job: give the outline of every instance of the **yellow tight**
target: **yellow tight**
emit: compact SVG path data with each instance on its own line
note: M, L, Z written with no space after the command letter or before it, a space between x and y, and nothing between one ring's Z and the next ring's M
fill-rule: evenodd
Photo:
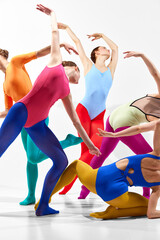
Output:
M141 216L146 215L147 211L148 203L148 199L136 193L131 192L127 192L112 200L106 202L110 205L104 212L100 212L92 213L89 215L96 218L107 219L111 219L120 217L137 216ZM77 175L82 184L92 192L96 194L97 194L96 189L96 181L98 169L93 169L87 164L79 160L76 160L70 164L64 171L58 181L56 185L51 194L50 199L51 200L52 195L59 191L62 188L72 182L76 175ZM37 202L36 206L35 204L35 209L37 209L39 202Z
M72 182L76 175L77 175L82 184L86 186L90 191L96 194L97 194L95 186L96 182L97 174L98 169L93 169L92 167L85 163L80 160L76 160L70 164L64 171L58 181L56 185L51 194L50 198L50 202L51 200L52 195L59 191L62 188ZM37 209L39 202L39 200L35 205L35 210Z
M107 219L113 219L121 217L138 216L143 216L147 214L148 201L149 200L144 197L136 193L131 192L127 192L112 200L107 202L110 206L103 212L100 212L92 213L89 215L96 218Z

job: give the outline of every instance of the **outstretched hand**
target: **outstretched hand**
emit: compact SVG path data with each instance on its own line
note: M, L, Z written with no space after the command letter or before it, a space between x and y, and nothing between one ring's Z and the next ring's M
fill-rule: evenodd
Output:
M62 45L69 54L72 54L73 51L76 55L79 55L77 51L76 51L74 47L67 43L63 43Z
M87 34L88 38L92 38L91 41L97 40L101 38L102 38L102 34L100 33L93 33L95 34L88 35Z
M37 4L36 9L48 15L51 15L51 12L53 12L53 10L44 6L41 4Z
M99 133L97 133L98 136L103 137L114 137L114 133L105 131L99 128L98 129Z
M68 25L61 23L57 23L58 27L58 29L66 29Z
M123 57L126 58L135 57L139 57L143 54L142 53L133 51L125 51L127 52L123 52L123 54L127 54Z
M99 157L101 154L101 152L99 150L95 145L92 149L89 149L90 154L95 155Z

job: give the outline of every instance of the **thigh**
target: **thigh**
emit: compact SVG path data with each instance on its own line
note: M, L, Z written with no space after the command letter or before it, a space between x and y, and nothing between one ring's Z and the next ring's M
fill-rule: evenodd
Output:
M32 139L35 143L40 149L43 153L45 153L48 157L52 159L56 166L56 162L58 164L65 162L63 161L68 162L67 159L67 158L58 140L54 134L48 127L45 123L45 120L42 121L29 128L26 128L26 130Z
M15 139L18 136L22 129L27 119L27 110L24 104L20 103L16 103L9 111L5 119L4 120L0 129L0 155L4 154L3 153L8 147Z
M139 194L132 192L127 192L118 197L110 201L107 201L107 203L114 207L122 208L126 208L143 207L147 207L148 205L148 199L144 197Z
M77 106L76 111L81 123L81 124L89 136L90 136L90 130L91 124L91 120L87 110L83 105L79 103Z
M27 154L27 139L28 135L25 129L26 128L22 128L21 134L21 138L22 140L23 146Z
M27 132L26 131L27 135L27 159L30 163L35 164L36 164L48 158L48 156L47 156L43 153L42 152L33 141ZM48 117L45 121L45 123L48 127L49 121Z
M139 134L132 136L118 138L126 145L136 154L145 154L149 152L153 151L151 147L142 135L143 134Z
M104 129L104 117L105 111L102 112L102 113L97 116L97 117L92 120L91 121L91 130L90 137L93 143L99 148L100 148L102 141L102 137L100 137L97 135L98 131L98 128Z
M85 130L89 137L90 137L91 127L91 120L87 110L83 105L79 103L76 109L77 114L80 120L81 124ZM82 142L81 145L81 158L83 154L87 151L88 151L88 148L84 142Z

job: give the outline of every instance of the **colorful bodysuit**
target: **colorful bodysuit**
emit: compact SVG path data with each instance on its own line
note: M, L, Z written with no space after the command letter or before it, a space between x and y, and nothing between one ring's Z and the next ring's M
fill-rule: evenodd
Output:
M47 118L49 111L51 107L58 99L62 99L68 95L70 91L69 86L69 82L65 74L63 66L60 63L60 65L50 68L46 66L45 68L38 77L36 81L33 86L32 90L26 96L22 98L19 102L23 103L26 106L28 115L27 120L24 127L28 128L43 120Z
M109 68L104 72L103 73L95 67L95 66L93 63L91 70L86 74L85 78L85 82L86 90L84 98L80 102L87 110L91 120L98 116L101 113L106 109L106 100L110 89L112 85L112 76Z
M36 53L37 52L31 52L31 53L20 55L13 57L9 63L6 70L5 76L5 80L3 86L5 97L5 107L6 109L10 109L12 107L13 103L13 101L16 102L26 95L32 88L32 83L28 74L26 70L24 65L29 62L37 58Z
M88 135L94 144L99 148L100 148L102 142L102 138L99 138L96 133L97 133L97 128L105 129L104 128L104 117L106 106L106 100L110 89L112 85L112 77L111 72L109 66L106 71L102 73L101 71L97 69L95 65L93 63L91 70L86 74L85 78L85 82L86 90L84 98L81 101L77 106L76 111L78 115L82 125L86 131ZM89 153L87 146L83 143L81 143L81 155L79 159L89 164L93 156ZM68 192L70 190L76 179L75 177L75 179L72 183L65 187L61 193L59 194L64 194Z
M106 122L106 126L105 131L110 132L118 132L123 130L131 126L137 125L141 123L148 122L147 117L149 115L153 116L158 118L159 116L157 112L160 110L159 106L160 102L160 99L152 97L148 95L144 97L120 106L114 110L108 118ZM124 137L112 138L105 137L103 138L100 150L102 154L98 157L94 156L91 161L90 164L94 169L98 168L102 165L106 158L110 155L117 145L120 140L126 145L136 154L145 154L153 150L141 134L136 134L138 135ZM89 194L89 190L87 190L83 185L81 193L81 197L84 198ZM149 193L146 192L150 190L144 189L144 196L148 197Z
M144 154L142 155L138 155L126 157L129 161L125 171L121 170L116 166L116 162L112 164L105 166L99 168L97 173L96 186L96 190L98 195L105 201L109 201L114 199L120 196L126 192L128 191L128 186L133 187L131 186L135 186L150 187L160 185L160 182L158 182L150 183L145 180L142 174L141 167L141 163L142 159L147 158L160 159L160 157L155 156L155 155L148 154ZM134 185L130 185L127 179L125 178L129 177L132 181ZM128 172L130 168L131 169L135 170L132 174Z

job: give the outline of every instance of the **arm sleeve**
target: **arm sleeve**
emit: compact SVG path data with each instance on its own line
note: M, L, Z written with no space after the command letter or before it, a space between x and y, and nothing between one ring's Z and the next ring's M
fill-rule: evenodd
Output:
M10 97L6 94L4 94L5 108L6 109L10 109L13 105L13 101L11 97Z
M36 52L32 52L30 53L19 55L16 56L11 59L12 62L17 65L23 65L35 59L37 59L37 57Z

